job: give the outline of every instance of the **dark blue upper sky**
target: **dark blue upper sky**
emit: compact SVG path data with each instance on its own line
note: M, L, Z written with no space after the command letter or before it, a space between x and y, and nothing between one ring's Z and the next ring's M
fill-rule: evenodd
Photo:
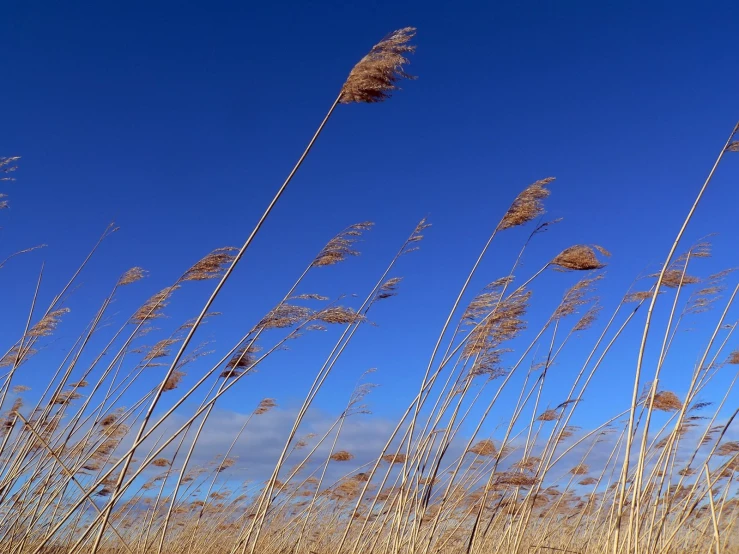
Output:
M539 177L557 176L547 210L565 221L532 250L525 267L531 272L563 247L581 242L602 244L614 252L605 289L609 308L647 265L660 262L739 113L737 58L739 5L728 2L219 2L32 2L4 1L0 20L1 84L0 155L23 155L17 182L4 186L13 207L2 215L2 252L42 242L49 248L17 262L3 283L7 313L2 335L22 326L40 263L45 260L45 298L50 299L108 222L114 219L122 229L102 251L71 307L87 317L122 271L137 264L151 271L150 279L125 298L143 298L166 285L189 265L216 246L241 244L331 104L351 67L388 31L410 25L419 29L410 72L419 76L385 104L340 106L314 150L238 270L222 303L222 349L285 291L327 239L350 223L371 219L378 224L362 246L363 257L310 280L316 292L363 294L419 219L428 214L433 225L421 252L398 269L406 278L401 296L377 310L378 329L350 355L334 383L351 385L362 370L377 365L385 403L398 390L405 396L417 383L446 311L483 242L519 190ZM735 264L737 157L721 169L687 240L716 231L716 267ZM305 369L297 351L262 380L257 396L299 395L317 367L318 354ZM525 234L514 231L496 245L473 289L506 273ZM572 279L555 275L541 286L558 294ZM178 315L189 318L198 307L172 307ZM633 358L625 355L626 373L631 375Z

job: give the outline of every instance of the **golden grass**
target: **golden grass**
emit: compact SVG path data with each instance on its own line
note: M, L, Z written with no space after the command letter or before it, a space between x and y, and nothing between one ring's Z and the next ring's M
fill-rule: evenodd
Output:
M340 414L319 434L308 433L306 417L352 339L367 326L375 303L399 295L401 277L394 276L403 257L418 248L428 223L422 219L362 296L334 300L303 289L306 276L358 256L358 240L373 226L366 222L347 227L324 246L270 311L249 318L253 325L217 360L204 344L190 346L191 339L212 313L212 304L339 103L385 101L403 77L415 29L405 27L382 40L354 67L320 128L242 248L219 248L202 258L171 284L122 317L110 311L120 288L140 282L148 273L137 266L122 274L69 351L54 351L54 336L66 322L68 291L77 284L77 271L45 310L38 306L38 290L25 326L4 342L0 367L0 554L80 553L177 554L401 554L568 553L593 554L739 552L738 441L731 440L733 378L725 395L712 403L699 396L714 379L739 363L739 351L730 348L735 325L726 318L739 289L723 297L728 271L702 278L689 274L711 250L704 241L675 258L684 225L659 274L641 291L630 291L605 319L597 292L608 252L600 246L578 245L565 249L521 280L523 251L549 223L539 224L525 241L516 259L472 299L467 289L498 232L523 226L542 216L552 177L530 184L512 202L490 234L444 323L415 397L402 400L405 410L385 443L367 459L341 448L348 422L371 413L364 402L374 386L361 379ZM265 398L255 405L221 452L208 452L211 463L192 463L217 402L295 341L330 328L334 338L288 431L276 440L281 451L273 468L244 483L247 469L233 450L248 443L252 427L278 406L275 398ZM597 421L578 419L583 402L599 402L592 386L596 373L640 318L649 303L636 368L625 367L615 378L634 378L634 398L623 400L622 411ZM696 364L677 394L656 388L685 316L705 314L721 314L705 325L710 336L695 354ZM218 283L200 312L148 346L141 344L165 318L180 289L206 280ZM535 287L551 270L585 275L565 290L547 318L529 326L529 312L537 299ZM661 348L645 366L647 332L658 297L670 298ZM38 371L48 383L38 392L17 382L35 359L44 362ZM562 350L575 348L581 360L568 374L557 366ZM8 180L19 158L0 158L1 179ZM737 151L736 127L718 157ZM117 229L109 226L80 268L87 266L104 239ZM686 297L683 288L700 282L704 287ZM642 370L653 369L654 379L645 386Z

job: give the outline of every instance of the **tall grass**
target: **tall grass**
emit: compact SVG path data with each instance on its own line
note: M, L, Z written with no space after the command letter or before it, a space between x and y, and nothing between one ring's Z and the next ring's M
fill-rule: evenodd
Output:
M355 66L308 146L241 247L215 249L112 327L111 304L147 274L136 266L120 277L71 347L50 367L44 354L44 390L31 392L20 383L41 347L55 352L50 340L68 312L69 293L115 227L109 227L47 308L39 305L40 275L23 330L5 339L0 364L0 552L17 554L49 552L358 554L532 552L612 553L739 552L737 476L739 469L739 442L730 440L735 415L728 399L736 381L739 350L731 350L737 321L730 316L739 287L730 270L699 278L701 259L710 255L710 243L682 246L683 235L717 169L739 148L738 125L729 136L657 273L641 280L603 317L597 291L609 253L598 245L575 245L542 261L526 275L522 262L530 245L556 222L543 220L552 177L528 185L501 214L450 306L427 360L418 360L420 383L391 432L369 461L340 447L351 421L369 414L365 401L374 387L362 376L341 413L318 435L306 434L308 413L355 336L369 323L376 305L400 293L399 265L423 242L427 221L416 223L361 298L332 300L304 290L307 276L358 255L358 240L373 227L368 221L347 227L320 249L272 310L262 316L220 357L192 342L203 323L218 315L210 309L340 103L385 101L403 77L414 29L406 28L387 36ZM244 484L234 449L247 440L250 427L278 406L269 390L211 464L193 463L219 400L294 341L331 326L337 332L281 442L273 469ZM641 342L634 346L635 366L623 370L633 381L633 393L618 412L582 429L572 424L583 402L598 400L590 385L613 352L628 349L626 334L641 327ZM699 315L708 332L680 397L658 385L688 317ZM216 283L203 305L193 307L193 317L148 345L179 290L196 282ZM527 323L536 283L549 272L572 273L578 280L562 292L561 301L531 329ZM479 275L485 257L511 228L532 227L516 256L493 279ZM720 375L734 375L724 395L712 403L699 396ZM0 158L0 179L9 180L19 158ZM569 376L556 366L564 354L579 361ZM476 277L490 282L474 296L470 289ZM550 382L554 377L565 394L554 398ZM650 336L660 343L648 351Z

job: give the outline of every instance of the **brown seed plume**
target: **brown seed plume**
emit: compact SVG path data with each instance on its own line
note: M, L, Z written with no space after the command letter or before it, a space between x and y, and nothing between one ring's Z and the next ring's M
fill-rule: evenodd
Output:
M464 358L476 357L475 363L472 369L472 375L485 374L498 375L500 356L506 351L500 347L505 342L513 339L526 328L526 323L523 318L527 310L531 292L520 290L515 292L505 299L496 304L494 311L484 318L482 322L475 327L468 337L462 352Z
M118 282L118 286L123 286L131 284L138 281L142 279L146 276L147 272L139 267L133 267L124 273L121 277Z
M546 198L550 195L550 190L545 187L556 179L552 177L544 179L537 181L530 185L519 194L510 207L498 226L498 230L503 230L522 225L544 214L545 212L542 200Z
M468 452L481 456L487 457L495 455L497 453L497 449L492 441L488 439L483 439L475 444L469 448Z
M719 456L726 456L736 454L739 450L739 441L728 441L721 444L715 453Z
M682 403L675 394L669 391L660 391L655 394L653 404L653 409L663 411L670 412L680 410L682 407Z
M536 478L518 473L502 472L496 476L495 484L500 485L507 485L523 487L529 487L535 485L538 481Z
M82 469L89 471L96 471L102 468L102 463L99 461L95 460L91 460L87 462L82 466Z
M250 344L239 349L236 352L227 363L226 368L220 375L221 378L229 378L236 377L242 374L243 371L251 367L255 360L254 354L258 353L261 349L260 347L254 344Z
M538 416L537 421L552 421L557 420L560 416L559 412L553 409L548 409Z
M103 427L107 427L115 423L118 419L118 415L113 413L108 415L104 417L99 421L99 425Z
M595 285L603 276L597 276L593 278L586 278L581 280L570 288L565 294L562 301L551 317L556 320L577 313L579 308L590 302L586 297L595 291ZM593 314L593 318L597 314Z
M529 456L520 460L512 465L513 468L524 471L534 471L541 460L539 457Z
M212 279L221 277L223 273L233 261L235 256L234 254L238 249L234 247L222 247L213 251L191 267L180 280L185 281L199 281Z
M327 491L331 498L338 500L349 500L355 498L360 494L362 487L358 481L352 480L345 480L333 488Z
M584 486L596 484L599 480L593 477L588 477L579 481L579 484Z
M273 408L277 406L275 400L271 398L264 398L259 404L255 411L255 415L261 415L267 412Z
M670 269L665 272L662 280L662 284L667 287L673 288L677 288L681 286L700 283L700 279L697 277L684 274L683 270L677 269ZM659 277L658 273L654 274L649 277Z
M594 305L590 307L573 328L573 332L582 331L586 330L591 327L596 320L598 315L602 309L602 306L598 304L594 304Z
M316 257L312 263L312 267L321 267L333 265L342 262L351 256L355 256L359 255L359 251L355 250L354 246L361 236L363 232L371 229L374 223L370 222L363 222L352 225L331 239Z
M349 461L354 459L354 455L347 451L342 450L336 452L330 456L330 459L337 462L342 462Z
M391 464L402 463L406 462L406 455L402 453L397 453L393 454L389 454L382 456L382 460L387 462Z
M81 394L71 391L61 391L54 399L53 404L60 405L67 405L74 400L81 398Z
M481 293L473 299L466 309L462 317L462 322L467 325L472 325L476 323L492 312L498 304L502 301L503 297L504 289L513 281L513 277L506 277L497 280L487 285Z
M410 253L419 249L419 246L412 246L416 243L421 241L424 237L423 232L432 225L427 222L426 218L423 218L416 227L413 232L411 236L403 247L401 251L400 255L404 255Z
M589 468L587 465L583 464L578 464L571 469L570 472L573 475L584 475L588 473L589 472Z
M179 288L179 285L175 285L164 289L154 295L135 312L131 318L131 321L135 323L142 323L157 318L163 317L162 311L168 304L168 300L172 293Z
M575 432L579 430L579 427L569 425L571 426L566 426L561 432L561 434L558 441L562 441L571 437L575 434Z
M330 324L347 324L360 323L366 320L364 316L347 307L337 306L327 308L316 313L314 317L318 320Z
M170 461L164 458L158 458L152 461L152 465L156 467L168 467L172 464L171 463Z
M27 336L36 338L50 336L59 324L62 316L70 311L68 308L62 308L50 312L45 316L30 329Z
M167 357L170 353L170 347L180 341L177 339L170 339L162 339L157 343L144 355L143 360L148 366L156 365L149 363L156 359Z
M606 256L611 255L604 249L596 245L591 246L583 245L575 245L564 250L549 263L555 266L557 270L566 271L577 271L601 269L606 265L599 261L595 254L595 250Z
M281 329L290 327L304 319L306 319L312 315L313 311L306 307L288 304L283 303L279 305L268 314L258 325L264 329Z
M623 300L624 303L642 302L651 298L654 292L650 291L634 291L636 292L631 292L626 295Z
M369 53L354 66L342 88L340 98L340 103L351 103L355 102L368 103L382 102L391 96L391 92L399 88L395 84L403 78L410 79L414 78L403 70L403 66L409 62L405 55L415 52L415 46L408 44L415 34L417 29L411 27L406 27L389 34L371 49Z
M389 279L382 284L379 289L375 297L375 300L380 300L388 298L397 295L398 291L398 287L401 281L402 281L402 277L395 277Z
M178 370L174 370L165 382L163 389L164 392L170 391L176 389L181 381L185 374L184 372Z
M739 141L732 141L727 147L727 151L734 152L739 152Z

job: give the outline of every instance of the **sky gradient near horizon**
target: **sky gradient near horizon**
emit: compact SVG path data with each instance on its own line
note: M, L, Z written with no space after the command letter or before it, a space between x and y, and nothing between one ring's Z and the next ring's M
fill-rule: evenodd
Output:
M531 272L572 243L600 243L613 253L602 289L607 314L639 274L661 262L710 167L739 115L739 75L736 71L739 7L733 3L469 2L149 2L6 2L0 20L0 50L4 55L0 155L22 155L15 182L3 184L12 208L1 214L0 246L7 253L42 242L49 245L3 269L7 314L0 326L3 337L22 327L41 263L45 262L42 298L49 301L111 220L122 228L105 245L72 299L68 340L87 320L120 274L134 264L150 271L149 278L121 298L121 312L165 286L190 265L215 247L241 244L314 131L353 65L388 31L410 25L419 28L409 72L418 75L384 104L340 106L308 159L235 274L219 305L223 320L202 332L223 350L278 300L326 241L349 224L370 219L377 224L361 243L362 257L311 277L304 292L363 295L420 218L427 216L432 224L420 251L404 261L397 272L405 277L399 296L378 307L373 328L355 344L328 384L320 408L340 411L361 372L375 366L381 386L371 401L374 412L391 419L400 414L415 391L446 313L483 243L517 193L534 180L556 175L547 207L550 216L565 218L528 252L524 270ZM686 245L714 231L715 259L706 262L705 273L736 264L737 155L722 167L686 238ZM258 374L258 390L228 397L223 406L244 411L265 395L293 405L310 383L331 340L320 339L311 347L296 343L289 355ZM516 230L496 243L471 291L506 273L528 231ZM627 406L634 357L623 355L625 379L610 372L600 384L612 393L597 404L612 415ZM557 299L574 278L552 275L536 291ZM173 321L193 316L198 309L179 301L172 304ZM205 300L209 284L184 297ZM675 383L684 383L686 368L674 367ZM40 384L43 373L19 379Z

